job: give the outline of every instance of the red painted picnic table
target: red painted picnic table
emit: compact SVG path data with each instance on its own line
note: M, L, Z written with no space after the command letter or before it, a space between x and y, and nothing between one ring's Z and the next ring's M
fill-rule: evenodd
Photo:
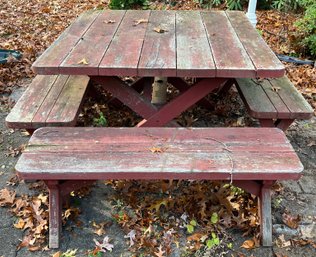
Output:
M242 12L232 11L180 11L120 10L99 10L85 12L72 23L48 49L39 57L33 65L33 69L36 73L49 75L54 74L87 75L94 81L101 85L114 96L145 119L138 126L164 126L186 109L203 99L206 95L222 86L228 86L233 83L233 78L280 77L284 76L284 67L264 41ZM155 76L166 77L181 93L162 107L158 107L152 104L149 98L149 93L140 94L141 89L151 88L151 78ZM137 76L142 78L133 85L128 86L117 76ZM189 87L181 78L190 77L199 78L194 85Z

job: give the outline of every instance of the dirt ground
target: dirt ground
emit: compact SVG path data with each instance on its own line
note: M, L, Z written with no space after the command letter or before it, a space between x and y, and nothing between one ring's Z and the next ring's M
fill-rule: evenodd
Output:
M273 195L272 208L274 247L260 247L250 250L239 248L246 239L238 229L230 229L226 232L232 238L233 246L232 250L219 252L215 255L206 256L276 256L281 257L316 256L316 249L310 244L303 246L293 246L294 242L300 245L304 244L300 239L307 239L316 240L316 128L316 117L310 120L295 122L286 133L289 139L305 167L304 176L298 181L281 181ZM63 237L60 250L64 252L70 249L78 249L76 256L87 256L87 252L94 248L94 238L101 240L93 231L92 223L111 222L106 228L106 234L111 238L114 248L111 253L107 252L104 256L137 256L128 251L128 240L124 238L125 233L118 224L112 221L110 201L115 193L113 188L98 182L89 195L75 202L81 211L79 218L81 223L80 227L70 222L63 227ZM39 190L29 189L29 183L16 181L14 167L18 157L13 155L19 152L20 146L28 142L29 137L22 131L16 131L6 128L4 120L9 110L1 105L0 120L0 189L5 188L16 191L17 195L34 195L39 194ZM31 252L25 248L17 250L25 232L19 229L13 228L18 218L11 214L8 208L0 208L0 256L6 257L25 256L52 256L57 250ZM245 114L241 101L233 90L228 97L232 104L240 106L240 110L230 112L230 117L223 117L219 115L206 115L193 122L192 126L222 126L234 120L239 120ZM294 215L301 215L298 229L290 229L282 223L282 216L284 212ZM187 256L184 250L185 235L179 246L174 248L170 256ZM24 90L20 88L13 91L10 97L16 101ZM257 123L246 116L246 124L251 121L255 127ZM291 246L285 246L289 239L294 239Z

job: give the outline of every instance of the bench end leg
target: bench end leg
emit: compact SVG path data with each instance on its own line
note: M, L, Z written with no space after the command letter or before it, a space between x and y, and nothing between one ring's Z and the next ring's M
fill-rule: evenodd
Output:
M270 188L273 182L271 181L264 181L262 186L261 189L259 200L260 204L259 206L260 210L260 231L262 243L262 246L268 246L266 247L272 246L272 228L271 207L271 192Z
M61 213L62 212L61 207L60 190L58 181L45 181L49 191L49 248L59 248L60 237L62 228L62 224Z

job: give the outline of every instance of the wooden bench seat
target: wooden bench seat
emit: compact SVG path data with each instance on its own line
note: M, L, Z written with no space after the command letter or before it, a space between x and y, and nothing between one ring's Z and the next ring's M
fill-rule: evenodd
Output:
M23 128L31 131L39 127L52 126L75 126L80 107L88 85L89 80L88 76L51 75L51 76L37 75L6 118L6 123L9 128Z
M236 85L240 95L250 115L255 118L259 119L261 126L266 127L271 127L275 126L285 131L295 119L308 119L312 117L313 113L313 109L286 76L276 79L266 79L262 80L250 79L236 79Z
M241 187L260 198L262 245L272 245L271 207L270 188L274 181L280 179L298 179L302 173L303 167L295 152L282 131L276 128L146 128L87 128L79 127L69 128L51 127L36 130L18 161L16 169L20 177L32 180L36 179L44 180L48 187L50 196L49 247L58 249L61 230L61 197L90 181L110 179L191 179L228 180L237 186Z

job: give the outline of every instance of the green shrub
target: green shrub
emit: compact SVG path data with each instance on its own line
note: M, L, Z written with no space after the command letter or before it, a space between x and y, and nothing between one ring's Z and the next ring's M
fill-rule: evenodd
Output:
M295 26L296 25L298 29L297 43L298 45L303 47L311 56L316 57L316 1L314 0L299 0L301 5L305 10L304 16L296 22Z
M147 0L111 0L109 4L109 8L112 9L119 9L117 10L125 9L129 9L133 8L137 6L145 7L149 4L147 4Z
M271 7L280 11L286 11L284 12L290 11L294 11L298 10L300 6L300 1L302 0L273 0L271 6Z
M240 10L244 9L242 7L242 1L240 0L226 0L226 5L229 10Z

